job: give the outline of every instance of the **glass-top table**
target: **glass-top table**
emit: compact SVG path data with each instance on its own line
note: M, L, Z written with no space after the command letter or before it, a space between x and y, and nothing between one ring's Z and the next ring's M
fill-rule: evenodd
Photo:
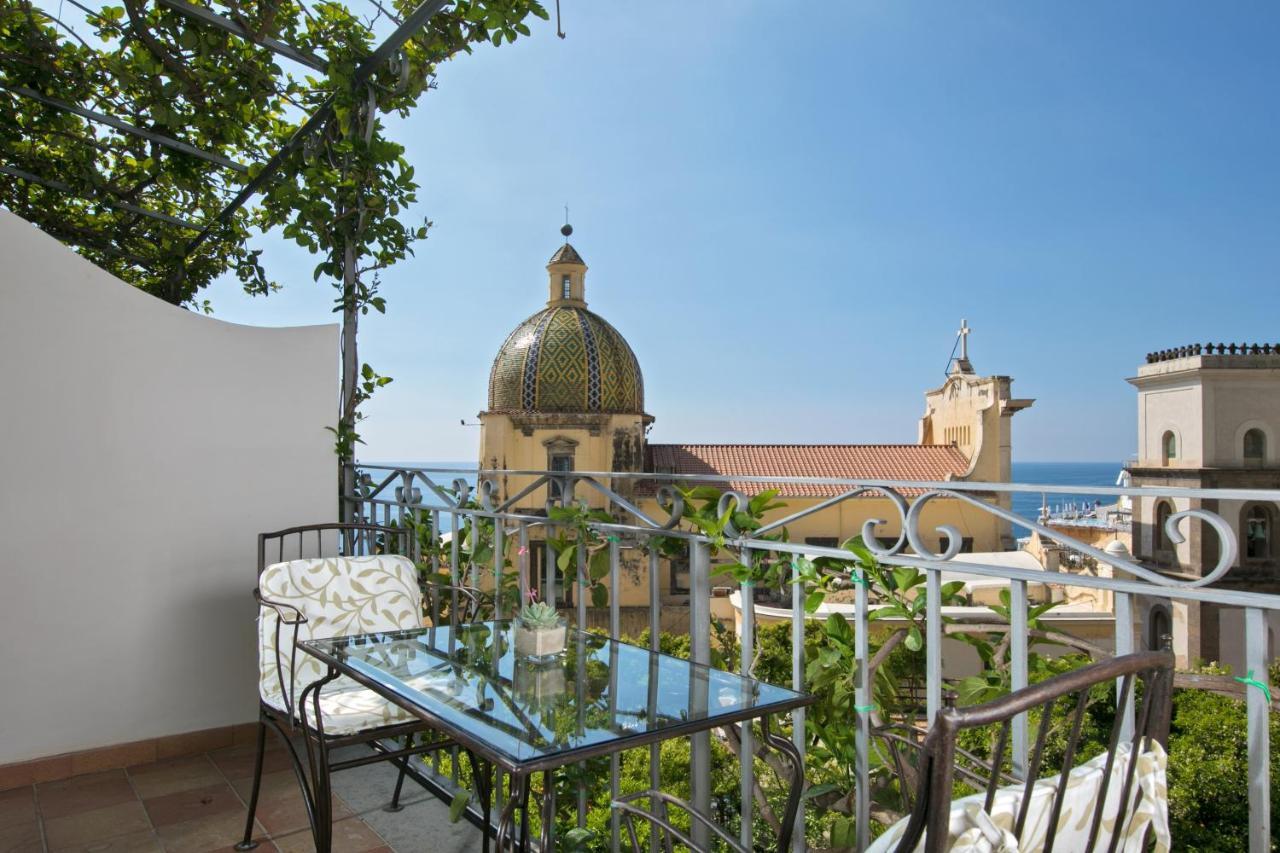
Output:
M546 662L515 656L512 622L508 620L449 627L427 628L300 642L300 648L427 722L508 772L523 776L589 758L739 722L783 713L812 703L811 696L597 635L569 629L566 652Z

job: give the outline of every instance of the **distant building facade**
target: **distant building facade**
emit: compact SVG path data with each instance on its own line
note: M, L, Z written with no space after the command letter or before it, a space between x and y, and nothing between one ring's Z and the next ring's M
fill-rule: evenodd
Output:
M1205 488L1280 489L1280 345L1205 344L1149 354L1130 382L1138 391L1138 455L1128 469L1135 486ZM1212 571L1220 559L1218 538L1204 524L1194 521L1180 525L1186 540L1178 543L1167 531L1167 519L1178 512L1200 508L1218 513L1235 532L1240 551L1220 587L1280 593L1280 506L1271 502L1177 498L1143 498L1140 493L1133 498L1133 555L1145 564L1171 574L1198 577ZM1170 623L1180 664L1189 665L1198 660L1230 660L1237 657L1240 613L1208 605L1146 602L1143 618L1152 637L1160 624ZM1277 652L1274 636L1269 655Z
M1013 398L1009 376L978 376L968 359L967 328L962 328L962 349L941 386L928 392L917 444L859 445L651 444L646 436L655 418L645 411L643 377L638 359L619 331L587 307L585 284L587 264L567 239L547 263L548 295L546 306L519 324L501 345L490 373L488 406L480 415L480 468L503 471L560 470L664 474L677 483L682 475L725 475L724 484L752 493L768 486L755 482L734 484L731 475L877 479L1010 481L1011 417L1033 401ZM886 519L881 537L895 540L901 531L898 513L886 497L869 496L842 502L789 525L792 540L830 546L858 534L867 518ZM998 551L1016 547L1008 523L950 499L937 499L924 507L922 531L950 524L962 532L965 551ZM841 492L839 487L802 487L778 484L785 507L777 517L815 505ZM667 517L657 505L654 484L617 479L610 486L652 517ZM647 604L648 592L639 565L626 570L620 596L623 605ZM684 568L677 563L668 567L661 585L664 599L674 603L686 596ZM506 501L533 484L531 476L514 473L499 478L499 497ZM535 587L548 569L546 549L532 546L530 570ZM542 514L544 494L540 489L511 507L519 513ZM562 605L571 603L575 590L560 577L556 595ZM599 494L584 488L575 497L597 507L606 503ZM1008 507L1007 497L987 494L985 498ZM930 545L940 549L946 544L936 538Z

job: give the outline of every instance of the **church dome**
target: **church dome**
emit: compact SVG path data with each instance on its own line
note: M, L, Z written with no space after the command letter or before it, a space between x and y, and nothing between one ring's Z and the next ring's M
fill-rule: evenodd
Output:
M567 413L644 413L643 381L638 361L623 336L603 318L587 309L583 294L583 282L586 266L576 251L567 242L555 253L547 267L551 277L551 297L546 307L523 321L510 333L496 355L490 375L488 403L489 411Z

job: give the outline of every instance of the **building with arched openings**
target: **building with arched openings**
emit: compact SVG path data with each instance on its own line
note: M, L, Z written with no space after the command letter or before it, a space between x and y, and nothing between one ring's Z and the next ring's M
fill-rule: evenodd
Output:
M518 498L512 509L525 514L543 514L545 491L520 496L535 480L519 471L560 470L664 474L677 483L682 475L725 475L725 486L733 485L732 475L876 479L1009 481L1012 416L1033 402L1012 397L1009 376L978 376L969 360L967 326L961 330L962 347L941 387L928 391L916 442L892 445L838 444L658 444L647 441L654 416L646 412L641 362L615 326L588 308L586 285L587 263L567 239L573 229L564 227L565 241L547 262L547 304L519 323L500 345L490 373L487 408L480 413L479 467L512 473L498 477L498 499ZM867 497L842 502L789 526L792 539L833 546L858 534L868 518L890 519L880 529L885 537L898 537L898 513L885 497ZM1016 547L1009 524L991 514L966 510L958 500L942 499L930 502L922 515L924 531L951 524L962 532L964 551L1001 551ZM779 485L786 515L830 499L842 488ZM531 586L550 572L557 574L556 597L561 605L570 603L575 592L541 546L530 548ZM654 518L666 517L657 507L654 484L615 479L612 487ZM677 604L685 595L683 567L673 563L663 575L663 600ZM644 573L637 566L624 574L623 605L647 603L649 593L639 582ZM573 497L596 507L606 506L604 498L585 489ZM1008 506L1007 496L988 495L986 499ZM760 483L740 484L743 492L759 491Z
M1149 354L1138 375L1128 380L1138 391L1138 454L1128 469L1135 486L1260 489L1280 489L1280 345L1205 344ZM1273 593L1280 591L1280 504L1265 502L1171 498L1144 499L1140 495L1134 498L1132 546L1136 558L1167 573L1197 577L1212 571L1219 561L1218 539L1198 522L1180 524L1185 536L1171 534L1168 521L1180 511L1201 508L1217 513L1234 529L1240 552L1221 586ZM1231 647L1238 643L1240 613L1210 605L1176 604L1171 607L1175 647L1180 663L1235 658ZM1170 607L1153 602L1145 617L1167 618Z

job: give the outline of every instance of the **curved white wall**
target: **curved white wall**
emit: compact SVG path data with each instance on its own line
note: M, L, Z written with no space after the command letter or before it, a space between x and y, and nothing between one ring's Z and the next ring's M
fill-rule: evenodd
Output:
M0 209L0 562L0 763L255 720L256 714L253 588L257 532L336 518L336 464L329 432L337 408L338 326L271 329L232 325L171 306L114 278L19 218Z

